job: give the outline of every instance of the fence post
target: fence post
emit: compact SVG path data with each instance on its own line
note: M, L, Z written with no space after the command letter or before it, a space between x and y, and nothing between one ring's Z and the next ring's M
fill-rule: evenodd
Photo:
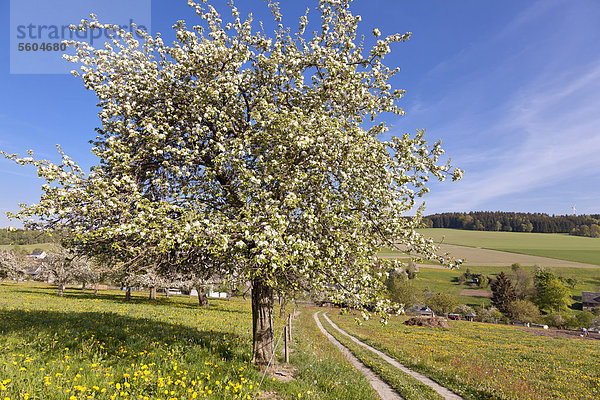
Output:
M288 326L285 326L284 329L284 344L285 362L288 363L289 363L289 359L288 336L289 333Z

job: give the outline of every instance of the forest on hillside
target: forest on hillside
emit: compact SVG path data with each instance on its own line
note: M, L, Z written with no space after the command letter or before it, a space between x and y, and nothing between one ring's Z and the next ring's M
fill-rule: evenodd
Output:
M46 232L34 230L28 230L20 229L12 230L4 228L5 229L0 229L0 245L22 245L46 243L54 243L60 241L60 235L55 232Z
M548 233L567 233L579 236L600 237L600 214L584 215L551 215L539 213L497 212L480 211L465 213L443 213L430 215L423 218L423 226L431 228L445 228L469 230L494 231Z

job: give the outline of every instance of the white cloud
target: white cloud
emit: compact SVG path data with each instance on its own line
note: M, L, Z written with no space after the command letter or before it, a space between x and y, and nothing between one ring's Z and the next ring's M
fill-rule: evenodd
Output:
M580 180L582 191L600 190L585 185L586 177L600 175L600 62L565 72L544 75L507 100L500 108L511 111L493 123L497 126L489 132L493 134L512 133L513 137L519 137L509 152L496 156L492 163L466 173L463 182L439 188L437 195L428 201L428 209L439 211L450 209L467 210L485 208L485 203L503 196L530 193L540 188L555 186L560 192L560 183L569 180ZM467 154L465 158L469 164L482 166L482 159L486 157L485 152L483 157ZM457 163L462 161L459 155Z

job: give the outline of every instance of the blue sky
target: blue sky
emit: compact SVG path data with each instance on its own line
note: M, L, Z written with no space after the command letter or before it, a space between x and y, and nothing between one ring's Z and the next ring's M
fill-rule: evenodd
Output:
M426 197L427 213L472 210L543 212L554 214L570 214L574 204L578 213L600 213L600 28L600 1L586 0L501 1L454 1L354 0L353 12L362 16L361 32L368 34L377 26L384 34L412 32L412 38L407 43L395 45L386 63L402 69L391 84L408 91L402 103L406 116L388 120L394 125L392 132L398 135L425 127L431 141L442 139L448 155L452 156L454 163L466 171L462 182L432 185L432 192ZM85 90L80 80L69 75L51 75L9 74L9 0L0 0L0 121L0 149L18 154L32 148L38 157L57 159L55 145L60 143L67 153L86 167L94 162L89 150L98 121L95 96ZM33 169L18 166L0 158L0 226L19 225L5 218L4 211L17 210L17 203L30 203L39 200L41 182ZM195 15L187 6L187 0L152 0L151 5L152 33L161 32L166 39L172 40L171 27L179 18L194 23ZM281 1L281 9L292 27L306 7L314 8L316 2L312 1ZM251 11L258 20L270 20L263 0L239 0L237 6L244 15Z

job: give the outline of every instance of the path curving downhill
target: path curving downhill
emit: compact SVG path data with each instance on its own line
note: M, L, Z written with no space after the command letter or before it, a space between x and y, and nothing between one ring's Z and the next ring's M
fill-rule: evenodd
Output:
M323 317L330 323L333 328L353 341L374 353L396 368L408 374L422 383L430 387L446 400L463 400L463 398L424 375L406 367L393 358L369 345L366 344L355 337L349 334L340 328L327 317L324 313Z
M368 368L360 361L344 346L328 332L322 325L317 315L322 311L318 311L314 313L315 321L318 327L325 336L336 346L355 368L361 372L367 379L370 384L373 388L383 400L404 400L392 387L382 380L372 371ZM325 318L328 318L324 315Z

